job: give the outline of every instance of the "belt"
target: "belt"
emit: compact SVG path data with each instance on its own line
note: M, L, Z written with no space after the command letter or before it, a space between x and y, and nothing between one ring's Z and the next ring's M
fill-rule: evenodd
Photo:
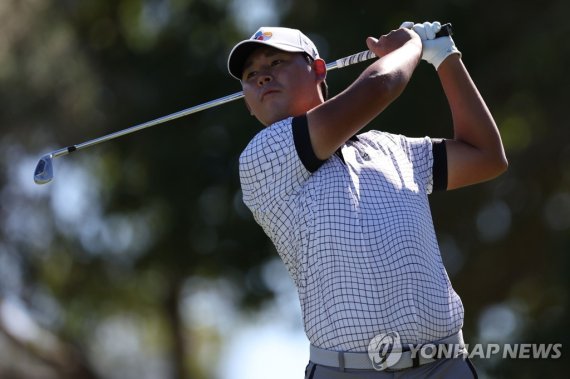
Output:
M456 357L458 352L464 353L465 347L461 330L459 332L446 338L430 343L419 345L404 346L404 348L399 350L393 350L388 354L401 354L400 358L396 362L389 365L384 371L397 371L419 366L436 361L439 358L446 357ZM380 368L374 367L371 356L367 353L360 353L336 351L318 348L312 345L310 347L310 361L316 364L343 369L369 369L383 370ZM443 345L447 345L446 349L437 349Z

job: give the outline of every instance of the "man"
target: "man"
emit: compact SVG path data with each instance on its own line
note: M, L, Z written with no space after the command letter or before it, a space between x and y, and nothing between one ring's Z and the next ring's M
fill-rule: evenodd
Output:
M432 191L458 188L493 178L506 170L507 163L499 133L491 115L461 60L461 55L450 37L434 38L441 25L437 23L408 24L379 38L367 37L367 47L379 57L343 92L326 101L326 66L313 43L297 29L263 27L249 39L236 45L229 56L228 67L231 74L241 81L248 110L266 127L253 138L240 157L240 176L244 201L275 245L298 289L306 332L311 345L311 356L305 378L392 378L396 373L403 378L452 378L477 377L468 359L456 358L443 359L412 353L429 343L459 346L453 357L464 357L461 329L463 322L463 305L451 285L440 257L427 197ZM450 139L410 138L378 131L356 134L402 93L422 57L435 66L452 112L454 137Z

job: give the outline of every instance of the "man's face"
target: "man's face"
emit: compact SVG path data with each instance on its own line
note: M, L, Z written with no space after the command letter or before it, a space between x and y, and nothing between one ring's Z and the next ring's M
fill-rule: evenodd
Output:
M318 86L321 81L311 65L301 53L291 53L265 46L255 50L246 60L241 80L246 102L251 113L263 124L267 126L275 122L291 116L300 116L322 102L322 98Z

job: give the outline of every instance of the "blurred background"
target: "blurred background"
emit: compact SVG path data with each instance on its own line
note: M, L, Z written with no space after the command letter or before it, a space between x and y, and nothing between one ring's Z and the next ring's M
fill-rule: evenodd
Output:
M466 0L387 2L370 1L140 0L1 0L0 13L0 379L80 379L301 378L309 355L295 290L271 244L242 202L237 167L239 153L261 127L238 101L54 160L56 176L52 183L37 187L31 179L36 162L46 152L81 142L241 90L225 69L227 55L235 42L247 38L262 24L300 28L313 39L328 62L365 49L365 37L384 34L406 20L452 22L464 61L497 120L511 164L508 172L495 181L430 197L444 262L467 311L464 330L468 343L563 343L561 359L474 359L482 378L565 377L568 369L570 248L570 130L568 118L570 3L565 0L481 2ZM414 136L451 137L451 117L434 69L425 62L419 66L406 92L369 127ZM328 83L332 96L347 86L363 70L363 64L330 73Z

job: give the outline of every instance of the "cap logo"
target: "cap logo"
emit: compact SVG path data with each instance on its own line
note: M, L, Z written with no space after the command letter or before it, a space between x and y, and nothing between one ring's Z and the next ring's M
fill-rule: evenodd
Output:
M252 39L255 40L264 41L269 40L272 36L272 32L266 31L267 32L258 31L253 37Z

